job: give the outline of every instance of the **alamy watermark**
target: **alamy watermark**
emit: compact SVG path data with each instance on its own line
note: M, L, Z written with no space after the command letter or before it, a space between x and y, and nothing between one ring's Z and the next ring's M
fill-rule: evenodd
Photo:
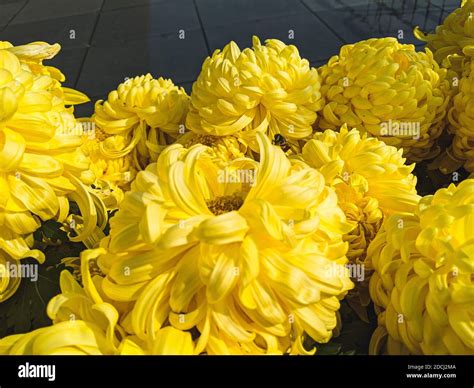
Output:
M90 140L95 139L96 135L96 126L94 122L87 121L83 122L77 122L72 126L66 128L61 134L64 136L86 136Z
M256 169L220 169L218 172L218 183L242 183L247 184L253 187L256 183Z
M43 365L31 364L27 362L18 366L18 378L43 378L49 381L55 381L55 364L51 364Z
M8 261L4 264L0 264L0 278L6 277L13 278L29 278L31 282L36 282L38 279L38 264L32 264L12 263Z
M326 269L326 275L329 277L343 277L349 275L352 280L359 282L363 282L365 279L365 268L364 264L360 264L350 263L343 265L338 265L333 263L328 265Z
M402 122L390 119L388 121L380 123L380 136L399 137L410 137L417 141L420 137L421 130L420 127L420 122Z

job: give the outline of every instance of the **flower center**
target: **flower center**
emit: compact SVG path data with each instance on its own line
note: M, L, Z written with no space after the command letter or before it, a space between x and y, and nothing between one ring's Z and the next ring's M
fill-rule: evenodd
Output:
M95 134L94 132L95 138L99 141L103 141L107 139L108 137L113 136L100 129L100 128L96 126L95 129Z
M200 144L211 147L212 146L218 141L218 137L209 135L195 135L184 146L188 148L196 144Z
M220 215L229 212L238 210L243 205L244 201L242 197L235 193L233 195L227 196L223 196L212 199L207 201L207 206L210 211L215 215Z

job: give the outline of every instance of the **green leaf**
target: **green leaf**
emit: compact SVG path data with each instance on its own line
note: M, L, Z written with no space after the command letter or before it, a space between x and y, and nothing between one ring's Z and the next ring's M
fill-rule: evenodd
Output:
M66 242L59 245L52 246L48 246L43 243L37 243L37 248L42 250L45 254L46 258L46 262L40 265L33 259L26 259L21 261L21 264L26 264L36 266L37 276L36 282L31 278L23 278L17 291L9 300L0 304L0 338L8 335L28 332L51 324L50 320L46 313L46 307L49 300L60 292L59 281L59 274L66 268L61 263L61 258L79 256L80 252L85 248L83 244L77 243ZM53 238L60 235L59 226L61 225L57 223L46 222L40 229L40 234L47 235Z
M46 238L54 240L67 241L67 233L64 231L60 229L62 225L62 224L53 220L49 220L45 222L44 222L42 226L41 230L43 234Z
M318 344L317 347L317 353L315 354L322 355L335 355L340 354L342 346L341 344L334 342L328 342L330 343L322 344Z

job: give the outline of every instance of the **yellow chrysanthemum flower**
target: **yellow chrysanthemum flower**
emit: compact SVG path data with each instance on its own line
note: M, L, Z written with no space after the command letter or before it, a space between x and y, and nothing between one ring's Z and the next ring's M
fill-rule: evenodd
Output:
M51 59L57 55L61 49L60 44L55 44L51 45L45 42L33 42L25 45L15 46L8 42L0 41L0 49L7 49L17 57L21 63L27 65L30 71L36 75L48 75L57 82L51 85L50 92L55 95L63 99L65 105L75 105L88 102L89 98L85 95L73 89L62 86L61 83L65 81L65 76L60 70L54 67L42 64L44 60Z
M37 329L29 333L12 335L0 340L0 355L93 355L112 354L107 349L106 345L107 341L103 332L93 323L87 323L81 320L72 320L70 321L64 321L55 325Z
M119 85L118 89L111 92L106 101L99 100L95 105L95 112L91 120L86 124L90 126L88 133L84 137L83 151L90 157L92 164L91 169L95 172L96 180L95 185L107 204L109 208L115 208L124 196L121 189L128 190L131 181L135 178L136 172L144 168L150 163L157 160L158 155L165 146L172 143L179 135L185 132L184 124L189 104L189 98L183 88L176 87L171 81L161 78L155 79L149 74L133 78Z
M154 349L158 330L169 327L194 333L193 353L221 354L308 353L303 346L304 337L308 336L319 342L328 342L335 326L339 301L352 286L345 268L347 245L341 238L350 229L340 208L334 191L326 186L322 175L301 161L291 162L278 147L272 146L264 134L258 133L260 162L245 158L235 159L223 169L213 161L213 154L207 146L197 145L187 149L178 144L170 146L162 152L157 162L138 174L118 211L111 220L110 236L101 241L101 248L87 252L88 259L98 256L97 264L105 276L99 287L114 305L121 303L125 312L119 323L127 333L145 342L147 349Z
M465 74L461 79L459 83L459 89L457 93L453 98L453 102L448 114L448 131L453 136L451 145L446 149L444 153L437 158L431 166L438 168L445 174L450 173L462 166L469 172L474 172L474 73L474 62L471 62L466 68Z
M124 192L130 189L130 184L136 175L137 169L132 154L114 158L107 157L102 151L104 142L108 143L107 147L119 150L127 147L127 139L122 136L111 136L109 137L95 127L93 122L87 119L82 119L84 127L87 128L83 136L82 152L91 160L90 168L94 175L93 190L102 200L108 209L112 210L116 209L123 198Z
M62 83L65 79L63 74L57 68L43 65L43 60L52 59L58 54L61 48L60 44L55 44L51 45L45 42L34 42L24 45L18 46L14 46L7 42L0 42L0 48L4 49L8 48L10 52L14 54L21 62L27 65L33 74L48 75L52 78Z
M453 184L421 199L415 213L411 215L394 215L388 219L369 248L368 254L375 271L370 282L370 293L375 304L379 306L378 327L372 338L369 351L373 354L384 352L391 354L474 354L474 287L473 283L474 265L474 241L473 236L474 214L474 180L470 179L460 183L457 187Z
M96 227L98 220L95 201L99 201L90 195L80 179L87 183L89 161L79 150L82 128L75 120L72 107L66 109L65 104L75 103L66 99L66 95L86 99L80 92L65 92L58 81L45 72L32 72L28 59L30 53L22 46L14 47L7 42L0 42L0 190L2 194L0 198L0 268L2 275L0 282L0 302L13 295L19 284L19 278L9 278L8 264L17 264L19 260L32 256L42 263L44 256L41 252L30 249L33 242L31 234L39 227L41 221L55 218L61 222L65 220L69 212L68 200L76 201L85 217L81 226L81 232L74 236L70 235L71 241L81 241L88 237ZM18 58L15 53L22 53Z
M474 2L471 0L465 0L461 6L448 15L442 24L436 27L435 33L431 34L425 34L419 28L415 28L414 34L419 39L427 43L427 47L433 52L435 60L442 66L455 72L461 76L464 64L470 61L474 55Z
M343 237L349 244L349 250L347 255L352 266L352 275L357 287L350 294L347 299L362 318L367 319L365 310L359 307L369 305L370 299L368 293L368 280L372 271L370 263L366 259L367 247L377 233L384 218L396 212L413 212L419 199L416 190L416 177L411 174L415 165L407 166L402 155L402 151L387 145L377 139L362 135L355 129L348 131L345 125L337 132L328 129L323 133L315 133L313 139L307 142L303 148L301 157L309 165L322 173L326 181L336 192L341 207L353 229Z
M317 70L311 67L307 60L301 58L296 47L274 39L266 40L265 45L261 44L258 38L253 37L253 47L242 50L232 41L222 50L217 50L205 60L200 74L193 86L190 110L186 120L186 126L197 135L220 137L233 135L242 136L245 141L256 152L258 148L254 133L261 131L273 138L275 134L281 134L288 139L301 139L310 135L318 112L322 107L320 88L320 80Z
M317 125L318 129L337 129L345 123L382 140L387 144L403 149L404 155L411 161L419 161L436 156L439 152L435 144L436 140L442 132L445 122L446 108L449 101L450 85L446 77L447 70L439 68L430 51L416 53L414 45L401 44L394 38L381 38L363 41L341 47L339 56L333 56L328 63L319 69L322 79L321 91L325 101L325 105Z
M13 335L0 340L0 354L17 355L116 355L171 354L193 354L193 346L191 334L168 327L158 331L153 348L147 349L142 341L127 335L118 323L119 313L115 307L103 299L100 289L95 288L97 283L90 275L89 267L90 261L86 258L82 261L81 268L83 275L84 289L79 285L68 271L63 271L60 278L61 292L49 302L47 311L49 316L53 321L53 325L35 330L29 333Z

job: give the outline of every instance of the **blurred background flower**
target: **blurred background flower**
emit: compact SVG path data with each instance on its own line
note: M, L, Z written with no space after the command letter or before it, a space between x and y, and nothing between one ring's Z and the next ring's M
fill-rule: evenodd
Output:
M472 276L474 272L473 253L472 226L474 222L474 180L469 179L460 183L457 187L453 184L421 199L415 212L411 215L395 214L388 219L375 239L369 247L368 257L373 263L374 273L370 282L370 293L379 313L378 318L379 326L373 335L369 350L373 354L385 353L392 354L474 354L474 329L472 324L474 317Z
M450 94L450 83L446 78L447 71L439 67L430 51L420 52L415 51L415 46L400 43L394 38L375 38L342 47L339 54L331 58L328 63L319 69L321 76L321 90L324 100L324 107L315 128L319 130L331 129L336 130L345 123L382 140L387 144L403 149L404 156L414 163L437 156L440 150L436 146L436 140L444 129L446 112Z
M448 132L450 136L450 143L439 157L432 163L431 168L438 168L445 174L452 173L463 166L468 172L474 172L474 111L473 107L474 97L474 63L465 64L464 74L460 80L459 84L456 88L454 97L448 113Z
M471 59L474 54L474 3L470 0L465 0L462 5L447 16L443 23L436 27L435 33L424 34L419 28L415 28L415 36L419 39L425 42L427 47L433 52L435 60L442 66L455 72L458 76L462 75L463 68Z

